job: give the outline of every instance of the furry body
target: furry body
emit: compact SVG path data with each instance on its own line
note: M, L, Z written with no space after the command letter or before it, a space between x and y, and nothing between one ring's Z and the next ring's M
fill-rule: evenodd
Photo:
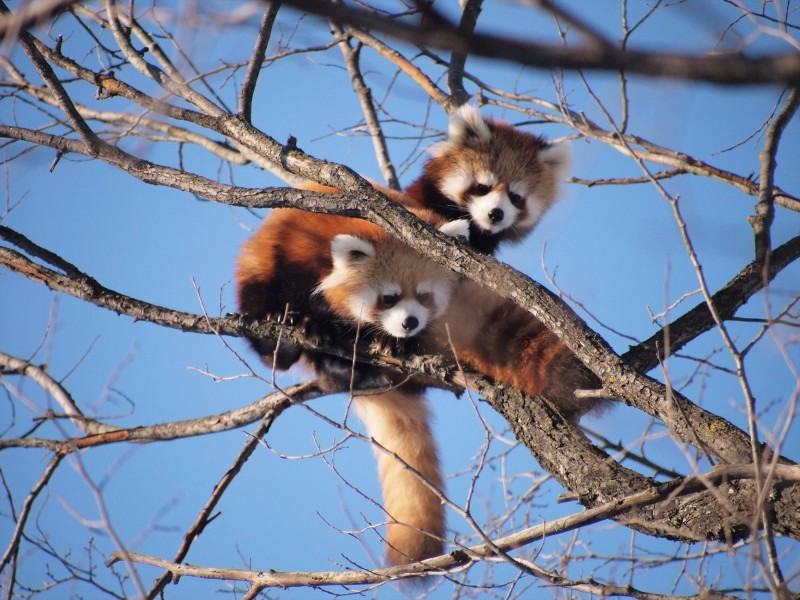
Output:
M454 292L446 314L426 337L431 346L425 350L446 355L455 353L461 365L479 372L501 384L512 385L524 393L546 397L558 408L564 417L574 422L587 413L603 408L607 401L597 398L577 398L574 391L602 388L599 378L583 365L559 338L532 315L512 302L465 279Z
M273 211L256 234L242 247L236 273L240 312L260 318L282 319L286 315L314 335L326 338L342 348L351 348L356 340L356 323L364 324L361 336L380 336L392 340L414 340L444 312L457 279L455 275L427 260L377 226L363 220L284 209ZM421 388L412 382L395 381L390 372L368 367L353 367L352 362L269 340L250 340L268 366L283 370L300 361L316 373L321 387L333 392L348 389L352 378L357 384L381 387L396 383L385 391L352 397L355 410L366 426L367 433L377 444L375 449L387 516L387 560L392 564L404 564L437 555L443 552L444 510L439 498L413 471L417 472L431 485L441 489L443 480L430 424L429 410ZM466 233L466 223L444 224L448 233ZM422 214L436 222L434 214Z
M421 256L378 226L363 220L291 209L272 210L260 228L243 246L237 262L236 279L239 312L249 316L287 322L300 326L308 338L323 340L344 349L353 348L358 330L353 321L374 322L366 312L360 315L346 309L342 301L337 301L337 286L329 286L329 292L317 288L334 270L333 243L336 236L351 236L376 249L375 262L383 266L387 281L399 285L404 296L411 292L412 282L425 280L431 282L428 291L434 299L434 291L447 292L455 281L454 276ZM310 367L320 379L320 386L327 391L341 391L350 388L352 370L350 361L303 349L288 343L265 339L250 339L252 346L270 367L284 371L299 361ZM358 367L355 373L355 384L383 386L387 383L382 371L367 367ZM370 339L381 334L381 328L365 327L360 337ZM354 261L350 266L353 272L368 274L368 269ZM400 330L389 331L392 338L413 337L418 331L405 336ZM351 285L341 290L351 296L358 290ZM364 289L378 283L374 279L362 282ZM447 297L439 302L441 310L446 305ZM330 302L338 303L334 309Z

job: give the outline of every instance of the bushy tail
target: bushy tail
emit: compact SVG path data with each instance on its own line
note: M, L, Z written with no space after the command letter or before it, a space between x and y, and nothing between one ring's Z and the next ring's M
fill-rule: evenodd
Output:
M438 489L442 489L442 477L436 448L431 431L429 410L424 395L392 390L379 394L354 397L354 405L357 413L364 423L369 435L384 448L399 457L403 463L379 447L374 447L384 498L384 505L389 523L387 530L387 562L392 565L406 564L441 554L443 550L444 520L444 507L438 496L405 465L410 466Z

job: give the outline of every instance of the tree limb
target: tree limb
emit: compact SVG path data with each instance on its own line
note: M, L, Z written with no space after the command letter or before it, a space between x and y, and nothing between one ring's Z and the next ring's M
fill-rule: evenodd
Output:
M348 25L377 30L409 43L506 61L533 67L625 72L657 77L668 77L729 85L754 85L771 83L800 84L800 55L793 53L776 54L754 58L719 54L691 55L618 49L612 46L589 45L579 48L540 44L487 34L476 33L464 35L453 25L442 18L432 23L412 23L405 21L386 19L380 15L325 0L289 0L289 4L299 9Z

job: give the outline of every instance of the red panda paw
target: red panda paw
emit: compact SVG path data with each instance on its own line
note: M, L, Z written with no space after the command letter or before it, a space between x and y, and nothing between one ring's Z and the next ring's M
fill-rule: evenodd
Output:
M321 328L318 322L307 316L303 316L302 318L298 318L298 322L296 324L299 329L302 336L309 342L318 346L322 344L324 340L324 336Z
M389 356L401 356L411 354L418 351L420 346L418 337L403 339L383 336L379 336L373 341L372 348L381 354Z

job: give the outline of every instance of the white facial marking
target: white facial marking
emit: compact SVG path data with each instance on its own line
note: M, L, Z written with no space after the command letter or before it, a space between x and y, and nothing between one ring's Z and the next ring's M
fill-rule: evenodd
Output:
M515 224L519 211L510 201L507 194L501 190L495 190L483 196L477 197L472 197L469 206L469 210L472 220L483 230L495 233L505 230ZM496 210L502 211L502 218L496 219L490 218L490 213Z
M417 294L428 293L433 296L432 316L437 317L444 313L449 303L452 292L452 286L449 281L437 280L420 282L417 287Z
M351 318L360 321L371 321L371 310L376 304L378 300L378 292L370 288L366 288L349 298L347 305Z
M472 177L466 173L460 172L456 172L445 177L441 182L440 189L444 195L454 202L460 204L460 199L464 193L470 186L472 182Z
M395 337L399 338L414 337L427 326L429 311L415 300L401 300L398 304L391 308L382 311L378 316L378 320L380 325L386 332ZM411 319L416 319L416 323L412 323ZM413 324L413 328L408 326Z

